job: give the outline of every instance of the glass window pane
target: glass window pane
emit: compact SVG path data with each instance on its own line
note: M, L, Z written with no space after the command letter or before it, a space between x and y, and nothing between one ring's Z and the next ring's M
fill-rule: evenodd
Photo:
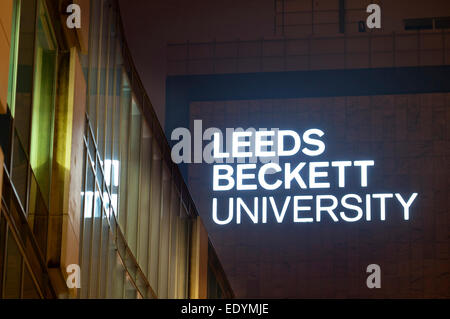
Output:
M20 116L15 122L15 127L24 147L24 151L28 154L29 150L29 140L31 113L31 97L33 78L34 52L34 48L36 20L36 0L22 0L21 2L19 43L17 69L17 83L15 100L14 113L16 114L20 114Z
M90 250L92 238L92 217L94 205L94 198L95 186L94 174L91 166L88 162L87 168L86 183L86 190L84 196L85 201L84 203L82 239L82 260L81 279L82 283L81 288L81 298L88 298L89 284L89 267L91 260L91 250Z
M110 194L112 190L111 184L112 180L113 168L112 154L113 134L113 128L114 130L113 124L114 106L112 102L114 100L110 100L111 102L107 107L107 121L105 143L105 158L103 167L105 176L105 184ZM118 131L118 126L117 129Z
M80 207L80 219L79 221L81 226L83 222L84 209L86 186L86 178L87 158L87 150L85 145L84 143L83 151L84 149L83 165L81 176L82 174L81 181L81 191L80 196L81 200ZM82 243L82 239L81 237L81 241Z
M124 298L124 289L125 271L123 266L120 261L120 258L116 252L115 257L116 257L114 277L113 284L113 298L120 299Z
M152 138L151 133L145 121L143 121L142 130L141 158L141 162L139 206L140 215L139 224L139 238L138 245L139 249L138 254L138 261L144 274L148 273L149 259L150 234L149 231L150 227L149 223L150 219L150 193L152 154Z
M28 269L28 267L24 266L24 271L23 275L24 275L23 281L22 296L23 299L36 299L40 298L38 291Z
M8 228L6 260L5 269L5 279L3 293L3 297L7 299L11 298L16 299L20 298L21 290L22 268L22 256L20 252L17 244L10 230Z
M128 163L129 148L128 144L129 138L129 123L130 115L131 93L128 80L125 75L122 78L121 98L120 119L120 176L119 185L123 185L125 187L120 187L119 208L118 212L119 218L119 224L123 230L125 229L126 221L127 196L128 192L126 185L127 185Z
M100 190L103 190L104 180L102 168L100 164L101 161L99 157L97 157L96 172L96 179L98 184L100 188Z
M176 190L174 183L172 181L171 190L170 211L166 211L170 216L170 230L169 232L170 236L169 257L169 281L168 298L177 298L177 274L178 274L177 270L179 261L178 256L178 238L180 229L179 224L180 198Z
M128 174L127 186L125 188L127 192L127 211L126 216L127 216L125 236L129 246L134 255L136 255L137 249L138 219L139 188L140 170L140 161L141 117L140 111L133 98L132 104L129 140L129 151Z
M127 276L126 275L125 290L125 299L136 299L137 297L137 291L133 284L132 285L131 279Z
M105 0L102 6L102 19L97 21L98 25L101 21L101 29L99 53L100 57L100 65L98 71L98 78L99 83L98 86L99 90L98 93L97 107L98 140L98 149L101 159L104 159L105 140L106 130L106 123L107 113L109 84L107 80L109 77L109 69L108 65L110 28L112 15L111 16L112 8L110 2Z
M34 175L31 175L30 192L29 215L28 217L30 225L32 222L32 229L39 247L44 256L46 256L47 248L48 224L48 210L38 186Z
M171 185L170 174L169 170L163 162L162 195L161 220L160 225L160 238L159 265L158 270L159 274L158 283L158 298L168 298L168 277L169 265L170 221L171 193Z
M113 141L112 145L113 147L112 151L111 172L110 190L111 194L111 204L116 214L118 213L117 210L119 186L120 159L120 116L121 112L120 95L120 85L118 95L115 99L114 107L113 122L114 128L112 137ZM118 74L122 74L119 71Z
M48 207L49 199L52 159L53 145L55 86L56 59L57 55L56 46L52 29L42 1L41 3L38 20L36 51L35 72L35 77L33 93L32 130L31 139L30 162L43 196L44 200Z
M102 223L101 230L101 256L99 268L100 282L100 293L99 297L104 299L106 297L107 281L108 263L109 259L108 260L109 242L109 225L107 219L107 215L105 209L103 209L102 218L101 225Z
M86 124L87 128L86 133L87 133L86 138L88 146L87 150L89 155L89 159L93 164L94 168L95 166L96 160L95 160L97 155L96 150L96 146L93 137L91 129L91 125L90 121L87 121Z
M188 216L185 209L184 205L181 205L181 214L179 218L180 226L179 225L178 244L179 249L178 251L177 284L177 298L183 298L183 299L188 297L188 284L187 280L189 267L188 268L189 246L189 223Z
M113 282L117 279L115 278L116 272L116 249L114 239L112 232L109 232L108 251L108 273L106 281L107 281L106 294L106 298L113 298L114 296L114 287L115 283Z
M112 148L111 176L111 204L113 207L116 214L118 213L118 194L120 163L120 140L121 106L122 78L122 66L120 45L120 41L117 41L115 48L115 62L114 66L115 70L115 86L113 110L113 124L114 128L112 132L113 136Z
M92 127L95 141L97 141L97 100L99 92L98 80L99 62L99 56L100 25L98 22L101 18L102 1L91 1L91 8L90 12L91 18L90 31L89 58L88 81L89 94L88 96L87 111Z
M15 134L14 147L13 159L12 176L12 180L16 191L18 195L23 207L25 208L26 200L27 180L28 166L28 161L23 147L17 134Z
M117 102L115 97L116 87L117 69L115 68L116 42L116 34L112 31L114 31L115 23L116 20L115 11L112 11L110 15L110 20L109 27L110 27L108 48L107 65L108 74L107 83L108 90L105 103L106 107L106 125L105 148L105 162L112 159L113 135L113 130L117 127L114 127L114 122L115 103ZM105 175L110 174L111 164L108 168L109 172L107 172L105 167ZM108 183L108 187L110 188L110 183ZM118 131L119 126L117 126Z
M14 117L15 97L16 93L17 67L18 54L19 42L20 20L20 1L14 0L13 3L13 9L11 31L10 56L9 76L8 81L7 103L11 113Z
M216 299L218 298L217 291L217 283L216 278L209 265L208 265L207 284L207 295L208 299Z
M155 139L153 137L152 148L151 183L150 202L151 207L150 214L150 243L149 247L150 251L149 276L149 282L155 292L157 292L158 282L158 270L157 272L159 262L160 242L160 229L161 207L162 194L161 190L162 178L162 165L161 152Z
M100 262L101 228L101 221L103 208L101 199L100 192L97 185L95 189L94 200L94 208L93 223L92 240L91 244L92 248L92 252L90 256L91 269L90 270L90 291L89 298L99 298L99 282Z
M11 116L11 115L9 108L5 114L0 114L0 147L1 147L4 154L4 159L6 167L8 171L10 170L10 166L11 144L11 138L12 122L13 120Z

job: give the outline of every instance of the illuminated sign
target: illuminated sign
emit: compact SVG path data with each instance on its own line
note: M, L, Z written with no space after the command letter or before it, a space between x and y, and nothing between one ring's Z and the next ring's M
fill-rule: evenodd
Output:
M213 190L216 194L212 199L212 217L215 224L224 225L232 223L240 224L245 217L255 224L268 222L268 216L272 215L278 223L288 222L301 223L322 222L326 217L335 222L345 222L370 221L376 218L386 220L386 201L396 201L402 206L403 220L409 220L411 207L418 195L417 193L412 193L407 196L395 192L371 193L365 191L369 184L369 171L375 169L375 161L370 159L360 160L313 161L287 162L281 165L277 159L293 157L298 154L311 158L317 157L325 152L326 146L322 139L324 132L319 129L309 129L300 136L297 132L289 130L236 131L232 133L232 148L227 152L221 149L222 138L220 133L213 133L213 157L217 160L213 167ZM295 193L288 196L255 196L247 201L240 196L233 197L219 196L230 192L248 194L252 191L258 193L258 189L264 193L285 191ZM217 162L226 158L249 159L257 157L276 159L259 166L255 163L242 163L234 166ZM349 173L360 176L357 187L362 191L342 194L347 185L346 177ZM334 184L329 174L332 169L337 176L337 180ZM218 205L219 200L223 206L228 206L227 210L219 212ZM339 190L339 194L333 194L331 190ZM373 210L376 202L377 211Z

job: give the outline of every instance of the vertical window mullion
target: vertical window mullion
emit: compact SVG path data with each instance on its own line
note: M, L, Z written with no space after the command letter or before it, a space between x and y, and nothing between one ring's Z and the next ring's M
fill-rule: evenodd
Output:
M79 252L79 264L81 268L82 270L83 268L83 263L86 262L83 258L83 250L84 234L85 228L84 230L85 208L85 201L87 200L86 193L86 183L87 177L88 161L89 161L88 157L88 153L86 144L84 144L83 147L85 153L84 154L84 160L82 182L82 188L81 190L83 194L83 197L81 201L81 212L80 217L81 215L80 226L80 231ZM82 291L80 290L77 298L81 298ZM84 290L84 287L80 288Z
M173 252L172 250L173 240L172 236L173 228L176 222L176 220L173 215L174 206L173 195L173 186L171 178L169 178L170 188L170 194L169 201L170 199L168 210L167 212L169 221L168 222L168 239L169 237L168 246L168 262L167 269L168 267L167 278L167 298L176 298L175 295L170 294L174 292L173 288L175 279L176 279L176 274L172 270L173 263L175 263L175 260L173 260Z
M111 64L113 68L112 84L112 94L110 100L111 120L110 141L110 158L111 164L109 168L109 181L108 190L110 194L108 212L107 216L109 219L111 214L114 214L112 204L112 197L115 178L113 177L115 164L114 161L114 151L115 121L116 94L117 86L116 82L117 80L116 55L116 36L112 37L111 29L109 32L108 57L108 62L107 66L108 70L108 82L109 80L109 72ZM108 291L110 287L109 276L112 271L111 269L110 256L111 238L108 231L107 236L108 236L107 243L108 250L106 258L105 277L105 296L107 299L109 295ZM113 21L109 22L115 24L117 23L116 16L111 14ZM105 160L106 158L106 143L105 144ZM105 138L107 138L107 133L105 133ZM109 87L108 89L108 97L109 95ZM106 121L107 125L108 121Z
M159 210L159 226L158 243L158 247L157 262L158 268L157 283L156 292L159 298L164 298L159 294L160 290L160 287L161 283L160 283L161 261L161 234L163 215L163 178L164 180L163 173L164 173L163 166L163 162L161 159L160 172L160 194L159 199L160 203Z
M101 71L102 67L101 63L102 47L102 43L103 21L104 15L103 8L104 8L103 4L104 0L100 0L100 10L99 29L97 43L97 79L96 77L97 85L96 99L95 106L96 110L95 129L95 140L98 147L99 143L98 135L99 129L99 117L100 119L99 112L100 97L101 89Z
M105 75L105 82L104 105L104 125L103 129L104 131L103 136L104 142L102 143L103 151L103 162L106 158L107 138L108 115L109 90L109 68L110 60L109 62L110 48L110 42L111 23L112 9L110 8L108 16L108 20L107 39L108 37L107 43L106 54Z
M141 205L141 193L142 185L141 187L142 179L142 175L143 171L142 166L143 162L142 158L143 148L143 133L145 122L144 124L144 119L141 115L140 119L139 146L138 166L139 170L139 176L137 185L138 185L137 193L138 199L137 204L136 231L136 253L135 257L139 264L141 262L140 249L140 233L141 229L140 227ZM146 213L148 212L143 212Z
M151 228L152 224L152 191L153 185L152 180L153 176L152 174L154 162L153 164L153 132L150 132L151 137L149 137L149 141L150 145L149 148L150 152L149 157L149 173L150 175L148 180L149 186L149 195L148 193L149 198L148 213L149 215L147 229L148 229L147 236L148 247L147 250L147 270L146 275L149 281L151 280L149 275L151 270L152 272L153 270L151 267L151 256L152 244L151 246L152 230ZM155 291L156 291L156 287L150 287ZM150 131L150 127L149 130Z
M130 85L130 97L128 101L128 107L129 113L128 111L127 126L127 155L126 153L127 161L125 166L126 174L126 178L125 185L122 184L127 190L130 184L129 177L130 179L130 165L131 149L130 151L131 145L131 132L132 128L131 127L133 96L131 90L131 82ZM127 231L129 214L128 206L129 200L128 192L126 192L125 205L125 211L120 213L124 214L123 234L125 239L126 239L128 235Z
M99 252L98 275L98 296L102 298L102 286L103 278L106 278L108 266L108 258L103 259L103 240L104 236L109 236L108 228L109 229L107 219L105 200L110 205L109 190L107 187L105 178L102 186L103 202L100 220L100 231ZM104 114L103 121L104 119L103 134L103 142L98 145L103 148L103 170L106 174L106 168L105 161L109 159L106 158L106 152L108 141L108 112L109 104L108 106L109 96L109 69L110 63L111 29L112 9L110 6L108 13L108 28L105 37L107 37L106 57L105 70L105 80L104 103L103 107L104 109ZM111 166L109 174L111 183ZM108 244L109 239L107 238L106 244ZM105 267L101 266L105 263ZM106 230L106 233L103 231ZM102 38L103 40L103 33Z
M162 171L161 169L162 163L160 151L152 130L151 145L152 154L151 152L151 175L150 179L151 183L150 192L150 219L149 224L150 230L149 234L150 238L149 263L150 263L148 274L150 279L149 281L155 293L158 291L158 281L159 273L158 269L159 265L160 227L161 223L160 219L161 215L160 213L161 197L161 187L162 181L161 177Z
M91 280L92 276L91 275L93 251L94 225L94 218L95 212L96 198L95 194L97 190L96 181L96 173L95 169L91 166L90 169L92 169L93 179L93 186L92 190L93 192L91 200L92 201L91 210L90 215L91 213L91 218L89 222L90 224L90 231L89 250L88 271L88 281L87 294L87 298L91 298Z

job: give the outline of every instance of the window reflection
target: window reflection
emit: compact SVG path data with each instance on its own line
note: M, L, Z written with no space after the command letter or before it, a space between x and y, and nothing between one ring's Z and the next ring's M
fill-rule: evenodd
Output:
M85 200L84 218L87 219L92 218L92 214L93 200L94 192L91 191L81 192L82 199L83 197ZM98 197L98 194L97 195Z
M119 172L120 162L117 160L107 160L109 159L105 160L105 179L107 186L111 187L111 176L112 178L112 186L114 187L118 187L119 185ZM112 174L110 173L112 170Z
M103 28L96 23L91 26L89 58L83 60L88 76L88 88L87 127L92 129L86 131L86 164L87 170L85 186L81 193L84 204L83 208L82 263L82 298L114 297L121 298L151 297L150 289L158 293L158 297L165 298L187 297L188 277L189 222L181 216L180 195L173 178L172 167L162 158L163 152L153 131L154 123L148 123L141 112L143 97L142 92L134 92L133 88L138 87L125 68L122 58L123 49L119 30L115 29L117 22L110 6L111 1L103 0L92 3L92 21L103 21ZM133 258L124 255L122 233Z
M96 185L94 196L94 214L92 220L92 224L93 226L91 247L92 251L90 258L90 262L91 266L90 271L90 296L94 297L98 297L99 291L99 280L98 280L100 268L99 269L100 263L101 225L102 211L102 201L99 190Z
M17 133L14 136L13 166L12 169L12 178L14 186L23 207L25 207L26 199L27 184L28 172L28 163L24 149Z
M7 239L7 250L6 265L5 267L6 273L3 292L3 297L8 299L11 298L15 299L20 298L21 292L22 266L22 256L20 252L17 244L11 231L9 229Z
M110 191L111 199L108 197L106 192L104 192L105 208L109 215L111 211L117 212L118 194L119 180L120 162L117 160L113 160L107 159L104 164L105 172L105 182Z
M37 32L35 70L35 77L33 93L32 129L31 140L30 162L43 196L44 200L48 207L50 189L51 171L53 147L54 113L55 91L56 63L57 51L53 31L43 1L40 2Z
M33 73L34 55L29 53L34 52L34 38L36 26L36 0L20 0L20 6L19 30L17 61L17 80L16 92L14 98L14 104L12 108L12 116L20 115L20 120L16 120L14 124L18 136L23 145L26 155L29 155L30 133L30 129L32 105Z
M86 164L87 168L87 172L85 184L86 190L82 193L82 197L84 200L84 206L82 223L83 227L82 232L83 240L82 238L81 253L81 278L82 282L81 289L81 298L89 298L89 268L91 256L92 227L92 214L94 203L95 183L95 179L92 167L89 160Z

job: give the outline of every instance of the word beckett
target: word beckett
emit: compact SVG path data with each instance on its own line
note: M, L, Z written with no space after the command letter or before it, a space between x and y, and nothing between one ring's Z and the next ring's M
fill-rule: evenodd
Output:
M254 223L267 223L269 214L279 223L283 223L287 211L291 211L293 223L320 222L323 214L335 222L340 219L346 222L355 222L364 219L368 222L372 220L373 201L379 208L379 219L385 221L387 201L393 198L403 212L404 220L409 220L411 206L418 195L414 192L406 198L397 192L367 193L369 183L368 172L374 170L375 160L362 160L318 161L279 164L272 162L259 166L253 163L232 165L226 164L213 164L213 190L217 195L212 198L212 218L215 223L221 225L229 224L235 219L239 225L244 214ZM213 153L215 158L238 157L286 157L293 156L300 152L305 156L314 157L324 154L327 145L320 139L325 135L321 129L309 129L301 136L292 130L267 131L245 132L233 132L231 153L220 151L220 134L214 134L214 148ZM349 185L346 179L347 175L360 177L357 185L351 185L352 191L346 195L343 190ZM249 200L234 194L241 192L248 198L252 191L259 195L258 191L263 191L265 196L255 196ZM329 175L331 169L338 176L336 186L332 184L332 179ZM313 194L312 190L326 189L326 193ZM288 148L285 142L286 137L294 141ZM281 200L279 194L288 195L287 192L293 192L292 196L284 196ZM279 197L266 195L267 192L275 192ZM234 197L225 197L232 191ZM337 194L333 194L332 190L336 190Z

